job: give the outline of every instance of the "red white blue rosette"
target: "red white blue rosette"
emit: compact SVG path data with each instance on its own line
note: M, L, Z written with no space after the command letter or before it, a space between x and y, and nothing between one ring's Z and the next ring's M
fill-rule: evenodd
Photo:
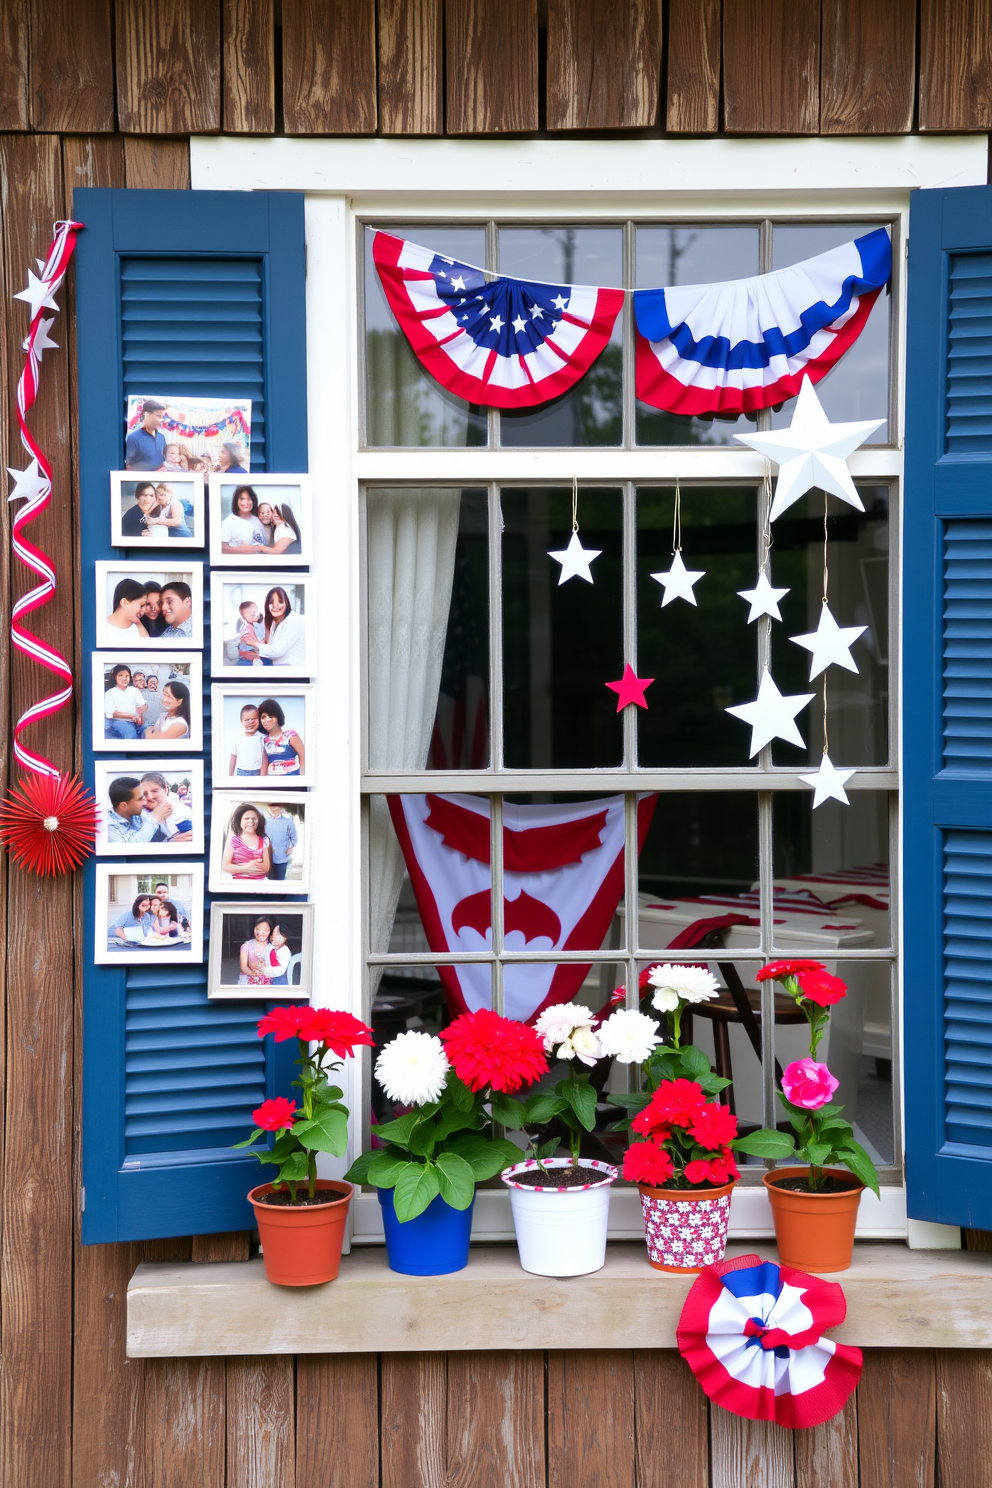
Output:
M861 1350L823 1337L825 1331L844 1322L846 1303L841 1286L749 1254L708 1266L693 1284L685 1303L677 1330L678 1347L709 1398L730 1412L749 1419L774 1421L787 1428L809 1428L838 1414L858 1383L862 1368Z

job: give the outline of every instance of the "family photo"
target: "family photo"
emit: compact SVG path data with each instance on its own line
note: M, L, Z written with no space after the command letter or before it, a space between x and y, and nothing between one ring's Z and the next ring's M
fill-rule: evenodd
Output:
M105 652L92 655L92 748L97 751L135 751L149 754L160 750L193 752L203 748L203 712L202 657L183 653L151 658L147 653L123 653Z
M215 891L229 891L246 885L254 893L308 893L310 888L310 857L311 823L309 819L310 797L304 792L288 793L267 799L264 795L245 796L238 792L215 790L212 801L209 888Z
M307 685L282 685L268 692L252 685L220 684L211 689L211 701L213 760L212 777L214 785L229 786L239 777L263 778L270 785L307 786L314 784L311 732L313 689Z
M281 675L310 675L314 668L314 646L311 617L306 610L308 575L285 576L277 574L211 574L211 656L213 677L243 677L242 669L253 668L261 675L264 668Z
M128 397L125 451L125 464L128 471L165 472L172 474L186 472L208 478L213 474L247 475L250 468L251 400L225 402L209 398L132 395Z
M210 479L211 561L214 565L237 566L247 561L288 567L310 562L312 542L310 480L308 475L252 475L249 482L232 481L225 476L215 475Z
M95 793L100 806L100 820L95 852L99 856L136 852L159 854L196 854L204 852L203 765L198 759L177 766L176 760L151 759L138 763L98 760L94 772Z
M210 998L309 998L311 992L313 945L313 905L294 902L260 904L247 902L215 903L211 907L208 992Z
M163 868L160 863L143 863L125 865L97 864L95 879L96 908L94 953L97 964L139 965L161 963L197 964L203 961L203 866L196 863L175 863Z
M111 471L111 541L114 546L167 546L202 548L205 543L205 504L203 475L183 473L154 478L136 478L128 472Z
M97 644L104 647L119 645L154 647L168 645L191 649L203 646L202 564L172 567L124 568L121 562L96 563Z

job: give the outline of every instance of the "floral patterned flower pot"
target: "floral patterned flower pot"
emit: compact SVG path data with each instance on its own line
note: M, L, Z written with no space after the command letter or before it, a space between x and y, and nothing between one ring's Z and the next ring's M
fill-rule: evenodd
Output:
M274 1187L272 1183L261 1184L249 1192L248 1198L254 1207L267 1281L286 1286L310 1286L333 1280L338 1276L347 1216L353 1189L351 1184L341 1180L326 1180L317 1178L316 1189L326 1196L326 1202L298 1207L269 1205L261 1201Z
M539 1275L562 1277L587 1274L601 1269L605 1263L610 1187L619 1174L616 1168L598 1160L581 1159L581 1166L595 1170L603 1175L600 1181L573 1188L521 1185L515 1178L538 1167L537 1161L530 1160L516 1164L501 1175L510 1192L511 1205L521 1266L526 1271ZM547 1159L543 1167L550 1170L570 1167L570 1158Z
M665 1272L698 1274L704 1267L722 1260L727 1241L732 1191L735 1185L733 1181L718 1188L683 1190L639 1186L649 1261L652 1267Z

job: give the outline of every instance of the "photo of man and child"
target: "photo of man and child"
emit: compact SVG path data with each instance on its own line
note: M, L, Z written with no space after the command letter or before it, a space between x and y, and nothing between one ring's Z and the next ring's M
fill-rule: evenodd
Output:
M308 892L310 887L310 837L307 793L299 792L259 803L228 791L215 791L212 803L211 835L210 890L223 891L249 884L255 893Z
M96 917L95 958L98 964L142 964L179 961L192 965L203 961L202 903L203 899L203 867L192 863L177 864L165 870L152 862L121 867L99 863L96 868Z
M230 785L235 777L264 778L268 783L295 786L312 784L312 762L308 765L308 738L307 713L311 704L312 690L305 686L279 689L267 696L258 689L242 686L216 686L212 689L213 745L213 780L216 785Z
M128 471L159 472L198 474L205 479L214 474L248 475L250 463L251 400L223 403L210 398L133 396L128 397L125 452L125 464Z
M173 546L190 548L203 547L205 542L204 499L203 475L183 474L170 476L164 479L133 479L128 472L111 472L111 523L112 541L115 546Z
M312 647L306 610L307 575L296 575L284 581L280 575L216 574L211 575L211 603L214 620L211 635L213 676L237 676L240 668L271 668L280 674L307 675L312 671Z
M202 747L202 663L200 657L171 657L153 660L141 654L98 654L93 655L93 749L98 750L197 750Z
M150 760L134 767L117 762L97 761L95 768L95 789L102 808L96 847L97 855L152 851L155 855L203 852L203 766L198 760L179 767L171 760Z
M231 904L215 903L211 906L209 988L209 997L309 997L312 971L312 939L313 905L297 903L275 903L265 905L243 902Z
M232 482L221 476L212 477L210 485L211 539L211 562L218 565L238 566L247 561L290 566L310 562L310 481L307 475L256 475L247 483Z
M202 564L170 570L144 568L124 569L120 563L98 562L96 568L97 620L98 646L128 645L157 647L162 644L193 648L202 647Z

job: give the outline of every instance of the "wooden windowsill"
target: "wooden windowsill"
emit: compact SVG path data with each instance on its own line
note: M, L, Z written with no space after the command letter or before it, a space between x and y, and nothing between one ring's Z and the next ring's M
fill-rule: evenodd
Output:
M692 1279L658 1273L649 1266L643 1244L610 1244L604 1269L589 1276L561 1280L537 1277L521 1270L514 1245L472 1246L468 1268L452 1275L418 1278L390 1272L384 1248L362 1248L343 1258L339 1279L320 1287L295 1289L269 1285L261 1258L241 1263L142 1264L128 1287L128 1356L153 1357L359 1352L676 1347L675 1328ZM848 1321L830 1334L838 1341L870 1347L992 1348L992 1254L912 1251L897 1243L858 1243L851 1269L828 1278L842 1283L848 1304ZM773 1246L736 1244L728 1248L728 1255L755 1252L774 1260Z

